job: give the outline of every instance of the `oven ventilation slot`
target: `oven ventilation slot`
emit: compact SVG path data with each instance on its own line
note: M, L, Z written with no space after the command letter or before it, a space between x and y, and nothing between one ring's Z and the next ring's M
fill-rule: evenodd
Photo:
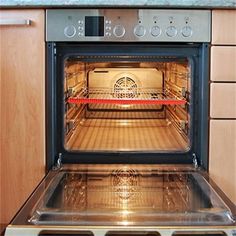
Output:
M90 231L66 231L68 230L64 231L58 230L59 231L55 230L44 230L39 233L39 236L71 236L69 235L78 236L94 236L94 234Z
M161 236L161 234L155 231L110 231L106 233L105 236Z
M162 91L164 90L142 89L138 89L134 97L133 90L131 90L118 92L111 89L101 88L92 88L90 89L86 88L79 92L77 96L68 98L68 103L75 104L113 104L144 105L184 105L188 102L182 97L179 97L175 95L168 90Z
M174 236L207 236L205 235L210 236L227 236L227 234L225 232L221 231L203 231L199 232L195 231L186 231L182 232L176 232L171 235Z

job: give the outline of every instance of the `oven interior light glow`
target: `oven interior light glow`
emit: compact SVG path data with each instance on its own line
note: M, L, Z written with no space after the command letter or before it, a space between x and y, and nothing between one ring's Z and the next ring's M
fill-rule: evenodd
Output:
M131 212L127 210L122 210L122 214L123 216L127 216L127 215L131 214Z
M132 106L128 104L125 104L120 106L123 108L130 108Z
M123 120L120 124L120 125L125 126L129 125L129 122L127 120Z
M130 224L130 222L128 221L121 221L120 224L126 226Z

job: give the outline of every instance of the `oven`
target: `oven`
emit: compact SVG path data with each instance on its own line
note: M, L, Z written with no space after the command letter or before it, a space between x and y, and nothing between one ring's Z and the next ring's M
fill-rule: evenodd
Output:
M22 208L6 231L6 236L21 235L27 236L40 235L66 235L125 236L138 235L142 236L223 235L232 236L236 234L235 213L235 206L212 181L207 174L208 164L208 113L209 65L211 15L209 10L100 9L54 9L46 11L47 70L46 119L47 161L48 174Z

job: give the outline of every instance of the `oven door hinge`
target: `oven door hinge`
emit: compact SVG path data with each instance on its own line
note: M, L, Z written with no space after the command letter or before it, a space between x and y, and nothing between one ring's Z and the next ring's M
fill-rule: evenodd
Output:
M192 157L193 155L193 164L195 169L199 169L197 168L199 167L197 157L195 153L193 153Z
M53 170L56 170L61 169L62 165L62 153L59 153L58 156L57 162L55 164L53 168Z

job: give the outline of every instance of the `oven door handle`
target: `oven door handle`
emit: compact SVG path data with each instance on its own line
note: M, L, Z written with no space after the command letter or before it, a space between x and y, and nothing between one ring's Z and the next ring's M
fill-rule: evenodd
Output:
M31 25L32 21L29 19L0 19L0 26L27 26Z

